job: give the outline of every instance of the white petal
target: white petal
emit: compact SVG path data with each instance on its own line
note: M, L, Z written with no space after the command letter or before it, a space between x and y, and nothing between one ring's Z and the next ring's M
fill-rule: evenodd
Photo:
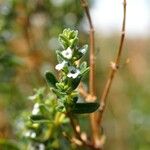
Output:
M69 73L68 72L67 77L71 78L72 77L72 73Z
M39 146L39 150L45 150L45 145L44 144L40 144Z
M30 131L27 131L25 134L26 137L29 137L31 133Z
M29 96L28 99L31 100L32 100L36 99L36 95L31 95L33 96Z
M75 79L80 73L81 72L77 69L73 67L70 67L69 69L69 73L66 75L70 78L74 78ZM74 71L74 73L71 72ZM71 68L71 69L70 70L70 68Z
M34 108L39 108L39 103L35 103L34 106Z
M59 71L60 70L62 70L66 63L64 60L61 64L57 64L55 67L55 69Z
M33 138L37 137L36 136L36 133L34 132L32 132L30 136Z
M66 50L62 51L63 58L64 57L68 59L71 59L73 54L73 53L70 47L69 46Z
M39 105L40 104L36 103L33 108L32 113L32 115L37 115L39 113L40 109L39 110Z
M32 111L32 115L37 115L39 112L40 111L39 108L34 108Z
M75 78L80 74L80 71L78 69L77 72L75 74L74 73L72 77Z

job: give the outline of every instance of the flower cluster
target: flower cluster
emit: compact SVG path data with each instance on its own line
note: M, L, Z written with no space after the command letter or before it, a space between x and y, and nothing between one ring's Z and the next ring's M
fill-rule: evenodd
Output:
M78 46L78 31L71 30L69 29L65 29L62 34L59 35L59 41L62 47L62 49L56 51L57 55L58 62L59 62L55 67L55 69L59 71L61 76L59 81L49 72L46 73L46 78L48 82L51 86L52 91L56 94L59 101L59 104L58 109L61 111L69 111L72 107L77 101L78 97L78 93L77 93L76 89L80 82L83 76L87 73L89 69L86 62L82 62L81 64L78 63L78 59L79 60L86 54L88 46L86 45L80 48Z
M55 69L59 71L61 71L62 70L68 78L72 78L74 79L78 77L81 73L79 68L77 66L76 61L80 59L86 53L88 46L86 45L81 48L79 48L77 47L78 39L78 31L72 31L69 29L65 29L61 35L60 33L59 40L64 50L58 51L57 50L57 55L59 63L59 64L56 65Z
M45 75L48 83L52 91L56 94L58 102L58 104L57 109L62 112L77 113L90 113L94 111L99 107L99 103L78 103L78 94L77 90L76 90L83 76L89 71L89 67L87 67L87 63L85 62L79 63L79 60L86 54L88 47L89 46L85 45L81 47L78 46L78 31L76 31L68 29L64 29L63 33L59 35L59 41L62 47L63 48L56 51L58 63L55 67L55 69L59 71L60 78L59 82L56 78L51 72L47 72ZM38 110L35 106L35 111L32 112L38 112Z

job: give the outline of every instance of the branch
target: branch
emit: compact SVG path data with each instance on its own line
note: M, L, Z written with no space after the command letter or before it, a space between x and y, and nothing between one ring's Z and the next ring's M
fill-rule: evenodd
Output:
M87 0L81 0L81 4L84 9L86 15L89 23L90 31L89 30L90 34L90 53L89 57L90 65L89 82L89 93L91 96L95 96L94 89L94 75L95 69L94 54L94 50L95 46L94 39L94 29L90 14Z
M75 137L73 141L76 142L78 141L79 144L76 145L82 146L83 145L93 150L101 150L95 146L93 142L92 144L92 142L88 140L86 135L81 133L80 130L80 125L75 121L70 113L67 113L68 118L70 119L70 123L72 127L75 134L76 138Z
M99 113L97 119L98 126L99 125L101 125L103 114L105 110L106 104L106 100L110 90L112 83L113 80L116 72L119 68L120 58L121 60L121 55L123 50L123 46L125 37L125 33L126 17L126 0L124 0L123 5L123 17L122 28L120 42L117 55L115 61L113 62L111 62L111 67L107 82L106 83L104 87L100 101L100 106Z
M86 96L86 101L95 101L96 99L94 88L95 85L93 84L95 83L94 80L95 67L94 56L95 43L94 42L94 29L90 14L89 8L88 5L87 0L81 0L81 4L84 9L86 15L88 20L90 31L90 52L89 57L90 65L89 82L89 93L84 92L84 89L82 88L80 88L80 93L85 96ZM90 119L92 130L93 138L95 146L101 148L103 144L101 143L103 143L101 139L100 138L99 131L99 127L96 121L97 117L96 119L96 113L92 113L91 115L90 113Z
M94 100L96 100L96 96L93 96L87 92L82 83L83 82L81 82L78 87L79 94L84 98L86 102L96 101Z

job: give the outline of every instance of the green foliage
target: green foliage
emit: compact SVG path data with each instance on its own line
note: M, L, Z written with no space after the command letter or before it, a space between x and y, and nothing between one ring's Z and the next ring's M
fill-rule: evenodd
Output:
M48 72L45 74L47 82L49 83L50 87L52 90L56 95L59 102L59 105L56 107L61 111L62 111L74 113L89 113L93 112L99 107L98 103L90 103L84 104L77 103L78 97L76 90L83 76L87 73L89 69L86 62L82 62L80 66L76 63L84 56L88 48L87 44L80 48L78 46L78 40L79 42L78 35L78 31L76 31L69 29L64 29L63 33L59 35L59 41L62 46L63 49L57 50L57 55L59 63L60 64L57 64L55 68L59 71L60 71L60 79L58 82L55 77L52 73Z
M32 113L30 116L30 119L26 122L26 126L27 130L25 132L25 136L31 141L30 148L42 147L48 149L60 149L62 140L63 140L62 133L62 126L63 126L68 123L68 120L64 114L60 112L56 111L57 102L56 97L53 93L46 94L45 88L41 88L35 91L35 95L28 97L33 100L35 104L34 104L33 108ZM60 139L57 138L60 137Z
M0 139L0 146L2 149L3 150L19 150L18 146L16 145L18 144L14 142L9 140Z
M59 80L57 80L55 76L50 72L46 72L45 77L49 87L50 87L50 92L46 96L44 87L35 91L35 95L28 97L35 102L34 103L33 109L29 119L27 122L27 129L25 134L30 141L32 141L30 146L34 148L37 146L39 147L43 147L47 149L60 149L60 147L63 149L61 144L64 139L62 132L65 132L66 128L62 128L69 123L66 114L70 113L70 115L74 116L74 114L78 114L91 113L97 110L100 104L96 103L84 103L78 102L79 96L77 90L76 90L84 75L88 72L89 68L86 62L79 64L76 62L84 56L87 50L88 46L86 45L81 48L78 47L78 32L70 29L65 29L62 34L59 35L59 40L62 46L62 49L56 51L57 55L57 59L59 60L59 64L57 64L55 68L60 72ZM58 136L60 138L58 141Z
M78 27L79 23L83 16L80 5L80 2L71 0L67 1L59 1L59 2L52 0L35 1L33 0L2 0L0 3L0 61L0 105L4 106L6 110L9 114L11 125L14 128L13 133L8 133L11 134L16 135L16 128L14 124L15 120L14 117L20 115L21 111L27 112L30 107L27 101L24 101L27 94L31 93L31 89L36 86L40 86L44 83L41 77L40 71L46 63L47 59L45 56L39 59L42 59L42 63L38 65L34 65L38 68L32 68L33 71L29 70L31 64L28 64L28 60L32 63L36 63L36 54L37 52L42 56L47 54L53 47L57 47L59 44L55 44L55 36L65 27ZM50 115L48 117L49 112L44 111L46 105L41 102L43 90L39 89L36 93L31 99L37 99L33 101L39 104L41 110L39 116L33 115L31 113L30 122L35 123L39 121L43 123L48 122ZM52 145L59 145L55 141L50 144ZM54 63L53 58L48 60L48 62L52 60L53 61L49 63ZM24 66L19 66L23 61L24 59ZM27 118L28 113L22 117ZM20 137L15 139L20 142ZM41 34L36 34L39 30ZM52 82L48 82L51 84L48 84L52 86ZM30 60L31 54L33 59ZM26 46L27 50L23 48ZM53 121L52 117L49 119ZM41 23L41 18L42 20L42 26ZM23 58L21 60L20 56ZM57 106L54 105L56 109ZM36 142L35 146L38 144ZM48 78L53 76L50 77L48 74ZM51 50L51 54L53 53ZM61 112L57 112L58 114Z
M54 75L50 72L46 72L45 74L46 80L49 86L55 87L57 82L58 82Z
M73 108L72 111L74 113L78 114L91 113L95 111L99 108L99 103L76 103Z

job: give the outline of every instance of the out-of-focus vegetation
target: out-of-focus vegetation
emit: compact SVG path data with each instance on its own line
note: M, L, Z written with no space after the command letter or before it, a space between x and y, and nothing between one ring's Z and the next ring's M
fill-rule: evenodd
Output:
M148 83L150 82L149 60L150 58L149 51L150 43L149 45L150 38L146 37L144 38L139 37L133 38L127 37L125 44L125 46L121 63L120 68L113 82L113 85L110 94L108 98L108 105L105 116L104 121L104 127L107 136L106 149L127 149L132 150L136 149L141 150L148 150L150 146L150 140L149 129L150 121L149 117L150 109L149 102L150 92L149 94L150 87ZM105 76L108 72L109 63L115 55L118 44L118 36L114 35L109 37L97 37L97 46L100 46L100 51L97 55L96 60L97 74L96 72L97 83L96 88L98 93L100 94L101 91L106 78ZM114 147L110 147L111 144Z
M33 88L38 88L46 85L43 76L44 71L48 69L55 73L54 68L56 58L53 51L59 48L57 37L60 32L61 33L64 28L69 27L73 29L78 29L81 41L81 43L87 43L87 33L84 33L81 26L82 20L84 14L79 1L67 0L69 1L61 0L0 0L0 140L1 149L8 150L10 145L15 145L20 149L27 145L28 141L21 135L24 131L22 119L29 115L29 110L31 110L32 102L28 100L28 96L33 94ZM150 121L149 117L150 109L149 103L150 93L150 88L149 84L150 80L149 62L150 56L150 38L142 38L138 37L134 39L127 38L126 42L121 65L113 84L111 92L108 98L108 105L104 119L103 126L107 136L107 141L105 145L105 149L124 150L149 150L150 146L150 136L149 131ZM96 42L96 83L97 95L101 95L102 89L108 73L109 62L112 61L116 53L119 37L115 35L111 37L102 36L96 32L97 33ZM88 131L87 121L83 116L80 121L83 129ZM129 63L125 63L128 58L130 59ZM9 145L5 144L9 138Z
M80 22L83 17L82 9L79 1L74 2L73 0L65 1L61 0L57 1L53 0L32 0L28 1L24 0L1 0L0 3L0 116L1 120L0 127L0 139L6 138L15 140L17 138L16 127L14 131L14 128L16 125L21 126L21 122L17 120L23 116L20 114L30 108L32 104L29 103L27 97L33 93L33 88L38 88L44 85L45 81L43 77L44 71L48 69L54 71L53 67L55 64L56 57L54 57L54 51L59 47L57 39L58 34L66 27L76 28L80 28ZM18 122L16 124L16 119ZM17 141L19 142L19 138Z

